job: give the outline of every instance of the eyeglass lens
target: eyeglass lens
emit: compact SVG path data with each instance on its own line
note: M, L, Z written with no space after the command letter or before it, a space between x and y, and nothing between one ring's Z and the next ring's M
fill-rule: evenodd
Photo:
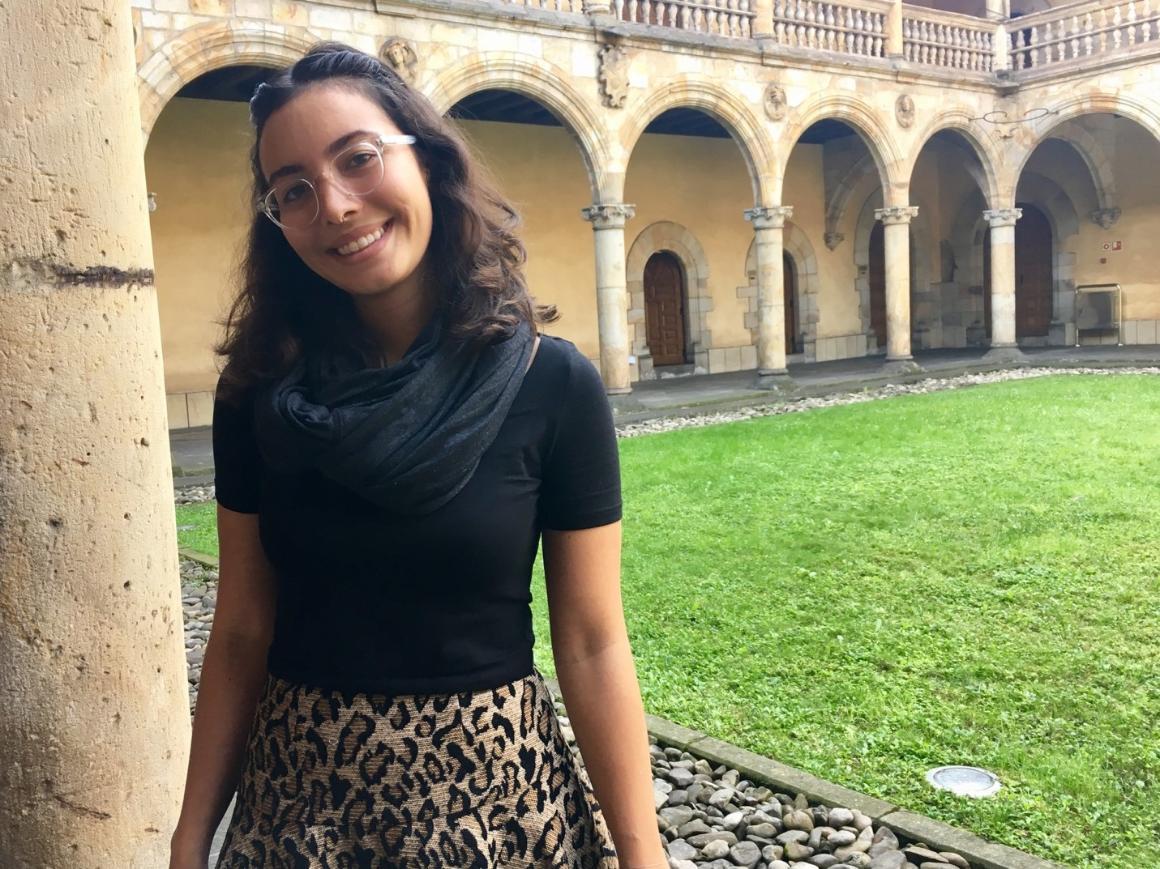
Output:
M329 181L347 194L361 196L369 194L381 183L384 176L384 168L379 148L373 142L360 142L342 151L328 164ZM300 175L280 179L274 184L264 200L266 212L280 227L296 229L308 227L316 218L320 209L315 183Z

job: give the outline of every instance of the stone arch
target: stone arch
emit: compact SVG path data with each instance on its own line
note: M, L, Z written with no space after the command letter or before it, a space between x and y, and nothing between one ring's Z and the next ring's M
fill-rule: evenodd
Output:
M277 68L285 66L297 60L320 39L306 28L286 26L274 31L263 21L236 19L200 25L181 32L159 48L138 67L138 83L143 135L146 140L162 110L184 85L205 73L228 66L250 65Z
M939 132L950 131L957 133L968 144L981 167L981 174L978 166L971 164L964 166L976 182L989 208L997 208L1002 201L999 168L1005 165L1002 157L996 150L991 139L979 135L977 128L971 126L971 114L963 109L957 108L940 113L926 126L915 140L915 146L908 159L906 169L906 178L909 183L922 151ZM1009 187L1014 188L1014 180Z
M839 231L848 207L856 192L870 177L877 176L878 171L872 154L866 153L848 170L827 197L826 208L824 242L829 250L835 250L845 238Z
M900 155L889 132L889 128L875 109L864 101L847 95L823 93L808 99L799 106L791 110L786 128L781 139L786 145L783 150L783 161L778 164L776 193L780 199L786 166L794 146L809 127L821 120L837 120L848 124L860 135L874 162L884 194L890 198L890 205L906 205L905 184L901 190L895 188L895 182L905 182L908 178L894 176L901 161Z
M713 302L709 285L709 261L700 242L686 227L672 221L657 221L644 228L633 242L626 257L626 286L629 299L628 320L631 332L630 339L631 353L636 356L638 376L641 380L653 379L655 375L647 342L645 322L644 273L646 263L655 252L668 251L680 260L685 271L688 315L687 348L698 367L706 368L705 359L712 341L707 319Z
M1111 160L1103 147L1093 135L1072 119L1054 128L1040 143L1053 139L1067 143L1077 152L1087 167L1096 192L1097 206L1098 210L1110 210L1117 207L1118 198Z
M806 362L816 361L817 332L820 310L818 300L820 285L817 260L813 245L804 231L792 221L786 221L783 231L783 251L793 259L797 281L797 328L802 341L802 354ZM753 337L753 346L757 345L757 274L755 240L750 242L746 257L747 286L738 288L738 295L749 300L745 315L745 326Z
M568 83L571 78L565 71L537 58L523 57L509 53L478 54L444 72L421 83L420 88L441 113L446 113L459 101L478 91L497 88L515 91L545 106L561 121L578 146L589 180L594 203L619 202L620 198L602 196L608 189L607 177L615 171L613 159L602 131L603 127L597 113Z
M1082 93L1065 100L1050 114L1036 120L1030 125L1032 134L1029 142L1013 162L1015 170L1014 179L1018 179L1031 156L1038 146L1051 137L1056 129L1069 121L1091 114L1113 114L1122 116L1139 124L1160 143L1160 106L1151 102L1116 93Z
M764 207L775 203L773 182L769 172L775 164L769 139L749 104L740 99L723 85L710 81L674 81L635 99L621 131L620 141L624 156L624 172L632 153L649 123L666 111L676 108L693 108L705 112L723 125L737 144L750 175L755 207Z
M865 200L859 213L856 225L853 254L856 266L856 287L859 297L859 310L863 334L867 339L867 348L874 351L868 339L871 330L870 283L869 276L870 242L876 219L874 213L876 209L883 207L883 191L875 190ZM919 203L919 212L910 224L912 277L911 286L911 330L912 350L924 349L916 335L917 319L914 314L916 293L921 298L924 293L929 292L931 277L929 210Z

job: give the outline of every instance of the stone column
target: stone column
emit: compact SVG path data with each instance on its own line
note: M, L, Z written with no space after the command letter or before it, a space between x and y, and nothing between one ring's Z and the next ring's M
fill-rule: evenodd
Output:
M626 221L635 214L635 206L625 204L601 204L582 209L583 218L593 223L595 242L597 298L601 372L608 394L612 395L630 393L628 322L624 229Z
M50 3L0 3L0 26L7 48L0 54L2 198L8 219L0 221L0 795L0 866L62 869L154 869L168 864L168 844L179 810L190 729L158 309L154 287L130 7L120 0L60 0Z
M990 260L991 350L1009 353L1017 349L1016 332L1016 304L1015 225L1023 212L1018 207L984 211L983 215L990 225Z
M888 362L905 362L911 360L909 223L918 213L918 207L896 206L875 210L875 218L884 223L884 246L887 328L887 353L886 358Z
M786 367L783 253L783 230L785 221L793 215L792 206L775 206L745 210L744 217L754 225L757 269L758 317L757 372L758 385L767 388L775 388L788 380Z

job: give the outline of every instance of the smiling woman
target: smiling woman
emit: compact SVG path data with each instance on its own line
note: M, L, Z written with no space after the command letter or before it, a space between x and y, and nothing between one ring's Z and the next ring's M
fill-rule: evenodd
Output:
M237 802L217 866L350 865L514 867L665 867L655 820L644 716L620 600L620 479L611 415L598 373L571 343L536 333L556 312L534 303L526 287L515 210L486 182L454 128L421 96L374 58L340 45L323 45L257 89L249 107L257 135L252 157L255 204L241 290L227 321L213 427L220 565L217 611L203 666L184 804L170 867L205 867L211 834L236 788ZM586 767L567 748L546 683L534 664L530 584L542 535L557 673Z

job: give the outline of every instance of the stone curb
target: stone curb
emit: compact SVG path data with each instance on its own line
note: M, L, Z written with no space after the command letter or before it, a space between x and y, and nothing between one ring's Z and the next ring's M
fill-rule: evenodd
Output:
M179 548L179 556L190 560L209 568L219 569L219 561L218 557L208 554L185 548Z
M657 716L646 714L647 731L661 744L678 748L714 763L738 770L742 777L791 794L802 793L813 802L859 811L911 842L922 842L933 849L958 853L979 869L1068 869L1062 865L1026 853L1010 847L989 842L972 833L915 813L903 810L887 802L834 784L797 769ZM556 697L561 696L557 680L545 678Z

